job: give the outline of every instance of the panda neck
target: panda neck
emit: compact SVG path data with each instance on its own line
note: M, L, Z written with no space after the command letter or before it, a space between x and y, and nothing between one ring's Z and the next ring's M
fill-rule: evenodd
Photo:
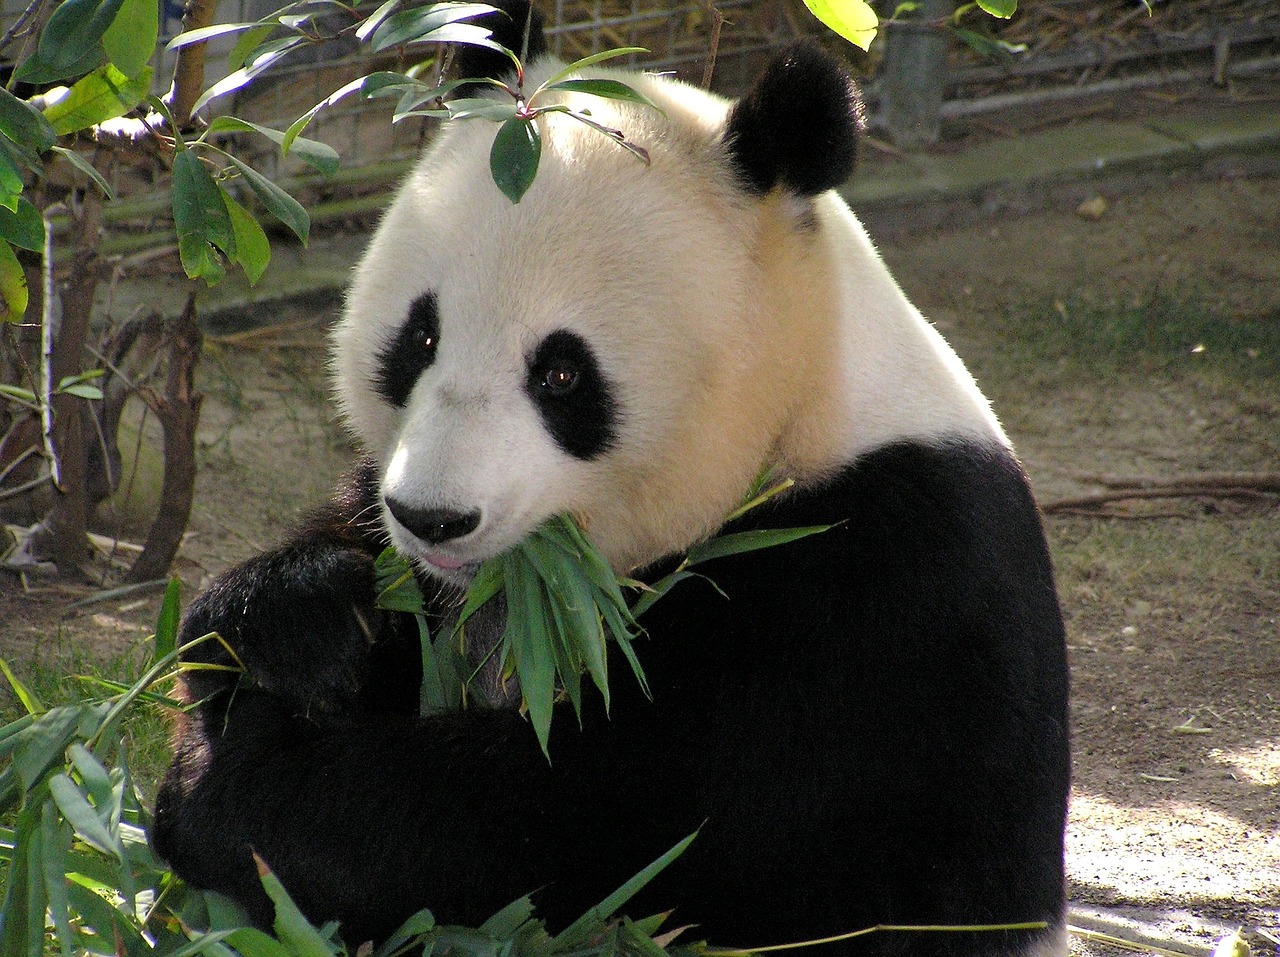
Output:
M959 440L1009 447L1008 439L974 380L954 351L901 292L858 220L835 194L824 194L815 203L826 273L824 302L810 312L821 317L806 356L814 368L809 377L814 385L796 407L778 443L778 462L801 483L809 477L825 477L857 460L861 455L894 442L916 441L928 444ZM793 288L793 298L809 306L801 289ZM823 287L809 278L807 288ZM813 319L798 316L812 327Z

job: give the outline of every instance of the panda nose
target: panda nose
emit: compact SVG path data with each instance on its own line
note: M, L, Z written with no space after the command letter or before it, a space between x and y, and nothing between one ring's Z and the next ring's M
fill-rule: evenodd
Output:
M385 499L389 512L403 527L422 540L436 545L465 536L477 528L481 519L481 511L462 512L449 509L415 507L389 497Z

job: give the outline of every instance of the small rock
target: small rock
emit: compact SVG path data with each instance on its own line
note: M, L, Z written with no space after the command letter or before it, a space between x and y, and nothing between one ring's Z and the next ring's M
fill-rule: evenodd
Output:
M1081 203L1077 208L1076 214L1082 218L1095 221L1101 219L1110 207L1104 197L1100 196L1096 196Z

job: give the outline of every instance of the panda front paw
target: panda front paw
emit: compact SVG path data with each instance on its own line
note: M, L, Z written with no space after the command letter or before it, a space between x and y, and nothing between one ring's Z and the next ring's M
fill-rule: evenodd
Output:
M373 557L356 549L295 545L250 560L224 574L187 610L180 636L184 660L226 666L235 670L188 671L187 683L200 698L246 679L265 691L290 701L301 713L342 711L355 705L369 678L372 650L388 628L387 613L376 609L376 579ZM214 631L223 640L209 639L189 648L185 646Z

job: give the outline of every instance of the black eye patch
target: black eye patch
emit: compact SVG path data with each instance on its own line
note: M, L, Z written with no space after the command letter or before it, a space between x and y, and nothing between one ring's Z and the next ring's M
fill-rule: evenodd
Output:
M581 459L592 459L607 451L616 439L617 411L611 388L588 345L580 336L566 330L559 330L546 337L539 345L529 361L526 389L553 439L567 453Z
M394 407L402 408L421 374L433 361L438 350L440 331L437 298L434 293L428 292L418 297L409 307L407 319L394 338L377 355L378 366L373 378L373 388Z

